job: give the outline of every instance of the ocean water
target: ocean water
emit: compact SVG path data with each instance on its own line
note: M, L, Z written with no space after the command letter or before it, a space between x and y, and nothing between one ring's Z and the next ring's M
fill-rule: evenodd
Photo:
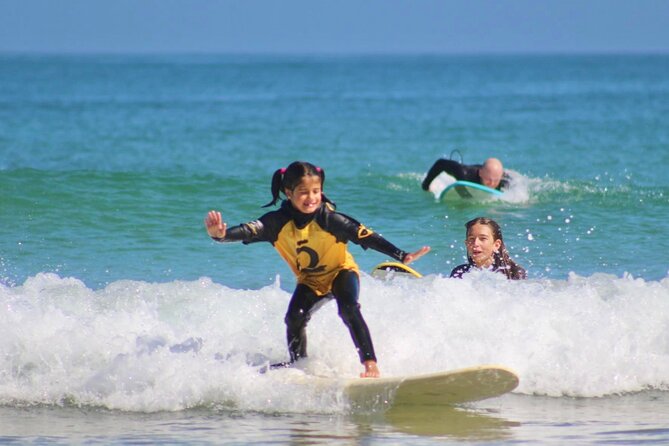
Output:
M500 56L78 56L0 55L0 442L121 443L347 444L528 443L536 444L663 443L669 441L669 244L669 178L663 172L669 164L669 55ZM407 411L351 408L336 387L327 392L286 379L285 373L354 377L361 369L348 334L331 302L316 313L309 326L309 360L296 370L257 374L264 362L286 360L283 318L295 281L271 245L216 244L207 237L202 223L207 210L218 209L231 225L251 220L265 212L272 172L296 160L309 160L326 170L325 192L344 211L408 251L429 244L433 250L413 265L425 278L377 280L367 274L385 256L349 246L362 270L361 303L384 375L403 375L489 363L502 364L517 371L521 383L513 394L456 408ZM501 201L445 205L419 187L426 170L442 155L475 164L490 156L500 157L515 180ZM464 261L464 223L475 216L490 216L501 224L510 253L528 270L529 280L511 283L492 273L475 273L461 281L447 278L451 268Z

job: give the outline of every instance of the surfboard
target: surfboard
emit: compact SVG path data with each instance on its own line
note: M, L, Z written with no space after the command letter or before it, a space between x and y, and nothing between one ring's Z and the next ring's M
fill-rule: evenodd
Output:
M447 186L439 193L439 201L457 201L465 199L466 200L483 201L498 198L504 194L501 191L494 189L488 187L480 184L467 181L456 181Z
M381 279L387 279L396 276L402 277L421 278L422 274L408 266L400 262L393 262L389 261L387 262L383 262L377 265L372 269L371 274L373 277Z
M473 367L414 376L370 378L363 378L347 380L344 386L344 393L351 405L356 408L377 407L381 406L391 408L410 406L446 406L482 400L500 396L513 390L519 385L519 377L511 370L502 366L494 365L482 365Z
M264 375L279 376L282 382L308 387L318 392L340 392L354 410L382 410L418 407L445 407L497 397L513 391L519 385L519 377L511 370L501 365L481 365L465 368L417 375L374 378L349 378L329 377L311 374L291 363L283 367L275 368L264 366L259 372Z

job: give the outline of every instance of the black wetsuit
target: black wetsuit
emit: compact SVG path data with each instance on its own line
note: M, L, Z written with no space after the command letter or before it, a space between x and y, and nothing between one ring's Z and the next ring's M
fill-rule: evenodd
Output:
M511 279L510 274L514 274L516 275L515 279L526 279L526 271L519 265L515 264L515 268L507 274L508 266L501 265L497 259L489 269L494 272L505 274L507 278ZM472 261L458 266L451 271L450 278L459 278L461 279L463 275L469 272L473 269L479 269Z
M422 189L427 191L432 181L442 172L444 172L452 176L459 181L467 181L480 184L483 184L479 174L479 170L482 166L481 164L471 165L466 165L450 159L438 159L433 165L428 172L427 175L422 184ZM508 187L509 181L509 176L504 172L501 181L496 189L500 191L502 187Z
M271 243L295 273L298 283L291 298L285 318L291 362L307 356L306 326L314 312L330 299L336 299L339 315L349 330L361 362L376 359L368 328L360 312L358 267L346 247L348 240L366 249L371 248L402 262L407 254L377 234L350 217L335 211L331 204L323 203L318 211L311 214L304 214L294 209L289 201L284 201L278 210L266 213L257 220L227 229L225 239L214 239L221 242L238 241L249 243L263 241Z

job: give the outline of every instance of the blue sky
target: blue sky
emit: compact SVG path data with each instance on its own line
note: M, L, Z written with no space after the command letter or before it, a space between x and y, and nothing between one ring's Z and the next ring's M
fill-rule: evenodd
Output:
M669 53L669 0L405 0L218 0L0 0L0 52L167 53L363 53L496 53L653 52Z

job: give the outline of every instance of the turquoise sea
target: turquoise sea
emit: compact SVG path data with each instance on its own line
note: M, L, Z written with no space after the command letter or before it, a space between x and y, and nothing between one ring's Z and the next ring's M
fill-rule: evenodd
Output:
M470 443L505 444L628 444L669 442L669 175L669 55L386 56L46 55L0 54L0 443L337 444L417 444ZM202 222L208 209L218 209L231 225L254 219L266 211L273 171L295 160L308 160L326 169L325 191L340 209L408 251L430 244L432 251L413 265L425 278L377 280L367 274L385 256L349 246L362 270L361 304L385 375L403 375L491 363L509 366L520 375L520 386L510 395L452 409L397 411L351 408L338 390L324 393L286 381L281 373L257 374L262 360L286 360L283 318L295 280L270 245L215 244L207 236ZM445 156L476 164L491 155L500 158L515 179L502 201L445 204L419 186L435 159ZM492 273L472 274L464 280L448 279L449 271L464 260L464 222L476 216L491 216L501 224L510 253L528 270L528 281L511 283ZM309 325L310 358L298 373L353 377L361 370L351 340L332 303L318 311Z

